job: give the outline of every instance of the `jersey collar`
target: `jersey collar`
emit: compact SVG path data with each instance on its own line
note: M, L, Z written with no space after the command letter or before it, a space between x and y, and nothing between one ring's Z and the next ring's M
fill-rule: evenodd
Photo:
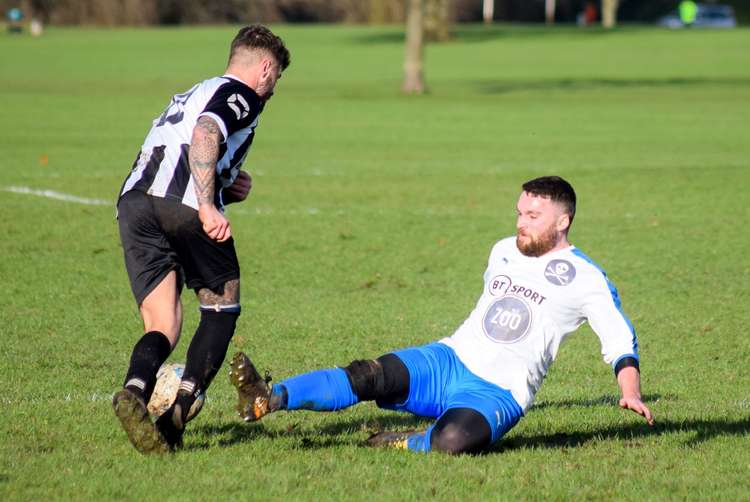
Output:
M230 73L226 73L222 76L225 78L230 78L239 82L250 88L250 86L243 80L239 77Z

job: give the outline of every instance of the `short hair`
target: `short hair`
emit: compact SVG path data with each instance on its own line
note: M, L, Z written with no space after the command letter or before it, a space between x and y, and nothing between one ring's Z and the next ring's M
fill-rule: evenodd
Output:
M238 49L241 48L264 50L268 51L276 60L283 72L290 64L290 55L288 50L285 46L283 40L266 27L262 25L256 24L243 27L237 34L231 44L230 54L229 58L230 62Z
M571 225L575 215L576 209L576 195L574 189L567 181L560 177L556 176L546 176L533 179L523 184L522 187L525 192L538 196L549 198L553 201L561 204L568 215Z

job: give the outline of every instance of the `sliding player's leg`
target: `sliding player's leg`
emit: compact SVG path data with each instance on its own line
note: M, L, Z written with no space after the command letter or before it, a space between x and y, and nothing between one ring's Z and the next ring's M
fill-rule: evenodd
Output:
M362 401L372 400L394 402L403 401L408 394L409 376L408 371L400 359L390 353L373 360L357 360L344 367L322 369L292 377L272 386L268 383L271 379L261 377L249 358L243 353L237 353L231 361L230 381L237 388L239 404L236 409L245 421L254 421L273 411L284 410L294 410L335 411L343 409Z

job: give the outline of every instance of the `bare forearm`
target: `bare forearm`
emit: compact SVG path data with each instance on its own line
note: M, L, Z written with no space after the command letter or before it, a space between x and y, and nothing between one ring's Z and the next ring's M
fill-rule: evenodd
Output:
M617 380L621 391L622 396L619 402L619 406L625 409L628 409L644 417L650 426L654 424L654 417L651 411L641 400L640 381L640 374L638 369L632 366L628 366L620 370L617 376Z
M623 368L617 375L617 380L623 397L634 397L640 399L641 397L640 382L640 374L637 368L631 366Z
M213 119L204 116L199 118L193 132L189 153L189 163L197 199L198 205L213 204L215 191L215 177L221 134L219 127Z

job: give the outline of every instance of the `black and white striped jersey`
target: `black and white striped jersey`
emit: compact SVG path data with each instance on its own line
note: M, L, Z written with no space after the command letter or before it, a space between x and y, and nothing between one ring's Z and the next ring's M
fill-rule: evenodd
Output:
M233 183L252 143L263 103L254 90L235 77L229 74L209 79L195 85L184 93L175 95L163 113L155 119L130 173L126 179L120 192L120 196L131 190L137 190L155 196L178 200L197 210L198 206L189 164L188 153L193 131L199 117L208 116L215 120L219 126L223 137L216 168L216 194L215 203L218 208L223 208L222 191Z

